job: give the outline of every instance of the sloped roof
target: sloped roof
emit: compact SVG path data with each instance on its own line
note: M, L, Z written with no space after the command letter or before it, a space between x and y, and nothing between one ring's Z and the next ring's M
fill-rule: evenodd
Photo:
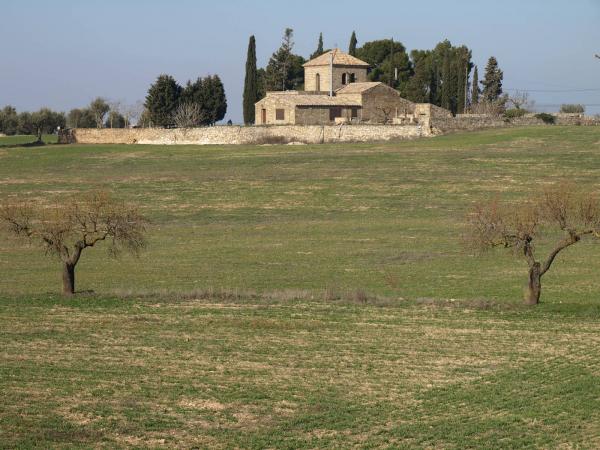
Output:
M274 95L268 95L272 93L267 93L268 96L256 103L262 103L268 99L274 101L291 106L361 106L361 102L356 100L341 97L331 97L327 95L321 95L293 93L278 92Z
M319 66L329 66L331 59L330 55L333 53L333 65L346 66L369 67L369 64L338 49L333 49L309 61L303 65L304 67Z
M337 90L335 94L359 94L369 90L379 85L384 84L380 82L357 82L355 83L351 83Z
M292 102L297 106L361 106L361 102L350 99L341 98L337 97L330 97L326 95L300 95L292 98Z

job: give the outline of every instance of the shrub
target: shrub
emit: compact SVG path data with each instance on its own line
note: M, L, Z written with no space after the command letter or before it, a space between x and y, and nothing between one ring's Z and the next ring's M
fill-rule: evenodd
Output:
M584 105L578 104L563 104L560 109L561 114L562 113L575 114L582 114L586 111Z
M254 144L259 145L283 145L288 144L292 141L288 138L283 136L263 135L265 136L260 136L255 139Z
M540 113L535 116L535 117L541 120L546 124L551 124L551 125L555 124L555 118L553 115L546 113Z
M504 117L508 119L511 119L523 117L527 112L526 110L522 109L512 108L514 109L509 109L504 112Z

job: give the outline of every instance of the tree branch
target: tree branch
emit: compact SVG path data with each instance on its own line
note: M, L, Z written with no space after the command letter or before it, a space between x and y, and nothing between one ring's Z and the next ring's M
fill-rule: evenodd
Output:
M557 255L563 250L568 247L576 243L581 239L581 235L573 232L569 232L569 237L560 242L552 251L544 263L540 271L540 275L544 275L550 268ZM589 234L591 233L585 232L583 234Z

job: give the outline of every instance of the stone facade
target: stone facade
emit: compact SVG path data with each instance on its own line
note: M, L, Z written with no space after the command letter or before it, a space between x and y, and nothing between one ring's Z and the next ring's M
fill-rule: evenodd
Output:
M369 65L365 62L358 59L338 49L333 49L311 60L304 64L305 76L305 91L328 93L333 92L351 83L358 82L366 82Z
M366 68L347 66L334 66L332 72L329 66L313 66L309 67L305 67L305 90L316 92L329 93L333 73L333 92L352 82L364 82L368 81Z
M310 125L330 124L336 122L331 117L332 108L351 111L361 106L359 100L303 92L293 91L270 92L255 105L256 125L285 125L289 124Z
M414 112L415 104L401 97L397 90L379 82L378 84L362 92L361 97L362 108L361 115L361 121L365 122L380 123L389 123L395 118L413 116ZM339 95L342 96L345 89L342 89ZM348 89L352 88L354 86L349 86Z

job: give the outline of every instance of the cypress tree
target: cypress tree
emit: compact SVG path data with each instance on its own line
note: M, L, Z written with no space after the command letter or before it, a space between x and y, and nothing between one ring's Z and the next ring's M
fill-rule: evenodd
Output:
M456 109L457 113L464 113L466 108L468 94L468 90L467 86L470 69L470 63L471 53L465 46L459 48L455 55L456 61L457 78Z
M450 57L446 54L443 59L442 72L441 99L441 107L451 111L452 108L452 97L453 87L451 81L451 72Z
M456 65L457 75L457 82L456 89L457 87L456 96L456 112L460 114L464 113L465 103L465 88L466 78L465 67L462 61L458 61Z
M243 110L244 124L249 125L255 123L255 103L259 100L258 95L258 79L256 53L256 47L255 36L250 36L247 54L246 70L243 97Z
M435 60L432 55L432 61L429 76L429 103L440 106L440 76L439 69Z
M320 33L318 43L317 49L310 57L311 60L323 54L324 52L323 35L324 34Z
M483 87L482 96L484 101L489 102L493 102L499 99L503 92L502 87L503 73L499 68L496 58L492 56L489 60L487 65L484 79L482 82Z
M356 56L357 44L357 39L355 31L354 30L351 36L349 47L349 54L353 56Z
M475 66L473 78L471 97L471 105L475 105L479 103L479 96L480 92L479 85L478 72L478 68L479 67Z

